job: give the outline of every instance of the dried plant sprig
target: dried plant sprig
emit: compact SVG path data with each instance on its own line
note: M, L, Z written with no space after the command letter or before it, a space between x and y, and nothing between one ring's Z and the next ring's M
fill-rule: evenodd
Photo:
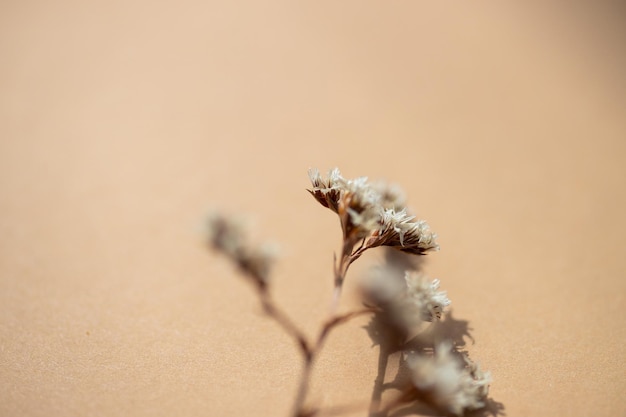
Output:
M370 405L370 415L387 416L389 412L399 405L408 404L417 399L446 412L458 415L484 406L491 378L489 373L485 373L465 355L452 351L452 343L446 340L434 346L421 332L416 336L414 330L425 323L439 321L450 302L445 291L439 291L439 280L429 280L424 275L413 270L419 264L406 260L415 258L406 255L421 255L439 249L436 238L426 222L408 214L403 194L398 188L381 182L371 184L366 177L346 180L335 167L324 179L317 169L308 170L312 188L308 190L318 202L338 215L343 235L343 244L339 258L335 257L334 277L335 288L330 316L322 322L316 337L310 339L273 300L270 289L270 275L276 252L268 245L250 246L247 241L242 223L227 216L213 213L207 221L208 241L213 248L223 253L239 266L242 273L255 284L264 313L278 323L297 344L303 359L303 367L292 411L292 417L306 417L319 414L320 409L306 403L311 372L327 337L334 328L364 314L374 314L367 328L372 340L381 347L379 371L375 386ZM367 250L382 246L390 248L387 259L390 268L378 269L362 288L365 295L365 308L343 314L336 313L342 285L350 265ZM397 385L402 393L380 410L387 360L383 355L383 346L395 352L404 351L403 360L410 373L411 385ZM417 347L419 353L406 354L410 346Z
M440 319L446 307L452 302L448 299L445 291L438 291L440 282L437 278L430 282L423 274L415 272L408 271L404 274L407 286L407 294L408 302L413 304L421 314L422 320L431 322L436 319Z
M367 177L360 177L352 180L343 178L338 168L334 168L328 173L328 178L324 179L316 168L309 170L309 176L313 187L308 191L325 207L329 208L338 214L340 218L345 240L351 241L355 244L362 238L370 237L364 247L388 246L411 253L422 254L428 251L438 249L436 242L436 234L432 233L424 220L414 221L415 217L407 214L407 209L404 205L404 197L398 187L380 182L369 184Z
M479 367L463 355L461 359L452 353L451 345L445 342L436 346L434 356L416 355L408 359L408 364L412 373L411 378L414 386L422 400L440 409L456 415L461 415L465 412L474 410L484 407L491 377L488 372L482 372Z
M315 360L321 351L326 339L334 328L364 314L370 314L379 310L375 307L368 307L342 314L333 315L323 322L316 338L311 341L306 335L276 303L272 297L269 285L271 266L275 259L275 249L273 245L265 244L255 247L248 245L242 221L212 211L207 220L206 235L208 243L216 250L221 252L238 265L243 275L254 282L264 313L280 325L286 333L294 339L303 357L303 368L293 408L293 417L314 416L318 409L310 407L305 404L308 390L311 371Z
M392 209L386 209L380 213L378 230L374 231L368 241L366 242L365 247L371 248L379 246L388 246L404 252L419 255L424 255L427 251L439 250L439 246L436 241L437 235L431 232L430 228L427 223L423 220L414 221L415 217L407 215L405 207L399 211Z
M252 247L247 244L242 222L232 218L213 212L207 217L207 239L214 248L222 252L235 262L246 276L262 289L266 288L269 282L271 268L275 260L277 251L274 245L265 243L256 247Z
M342 284L350 264L360 257L366 250L381 246L387 246L410 254L423 255L430 251L439 249L436 239L436 234L432 233L427 223L407 214L407 209L404 205L404 198L399 188L379 182L371 184L365 176L354 179L345 179L336 167L328 172L328 178L323 178L317 169L308 170L312 188L308 190L319 203L338 214L343 234L343 242L341 254L335 268L335 301L339 296Z
M412 333L424 323L441 319L445 309L451 303L447 296L445 291L438 291L440 282L437 278L431 281L423 274L415 271L406 270L402 280L397 279L396 273L393 269L379 266L371 270L360 282L360 288L366 304L376 305L386 316L387 323L393 323L397 332L406 336Z
M322 205L336 212L338 211L338 204L345 181L337 168L330 170L327 179L322 178L318 169L309 169L309 177L313 186L313 190L308 190Z

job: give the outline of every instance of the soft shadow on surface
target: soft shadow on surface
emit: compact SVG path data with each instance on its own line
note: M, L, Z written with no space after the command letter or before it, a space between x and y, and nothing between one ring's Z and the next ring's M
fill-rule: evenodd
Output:
M420 401L416 397L410 405L388 411L378 411L384 393L390 390L401 392L411 385L411 372L407 362L405 352L423 354L429 354L433 352L433 347L443 340L449 341L453 346L452 353L458 356L461 361L462 356L469 355L465 349L468 339L473 345L474 341L468 321L455 318L452 311L448 311L441 321L430 324L423 332L407 341L402 342L404 335L393 330L384 314L377 314L373 317L365 328L373 342L373 346L379 345L379 354L377 376L374 382L371 398L370 417L398 417L414 415L435 416L445 415ZM465 416L480 417L506 415L504 404L487 397L485 406L481 409L466 413ZM385 382L385 376L392 359L398 361L396 374L392 380Z
M448 415L433 408L416 397L412 398L407 388L412 386L410 369L407 362L407 354L432 354L434 347L444 340L452 345L452 352L463 362L463 356L470 357L465 349L468 341L474 343L469 321L456 318L450 309L441 320L429 324L416 335L409 335L403 326L398 326L394 319L384 312L377 312L364 328L372 341L372 347L379 346L379 353L377 375L372 388L369 417L398 417L415 415L432 416ZM422 263L421 257L410 257L392 250L388 250L385 257L386 266L392 265L391 271L396 270L402 277L405 270L419 270ZM480 417L505 415L503 404L490 398L486 398L484 407L478 410L467 412L465 416ZM403 406L385 408L382 395L391 390L395 392L396 398L403 396ZM391 362L397 361L397 372L392 380L385 382L385 378Z
M398 417L413 416L417 415L422 416L440 416L445 415L419 402L415 402L415 403L407 407L400 408L392 413L388 414L388 417ZM506 416L503 404L495 401L491 398L487 398L485 407L479 410L468 412L463 415L466 417L487 417Z

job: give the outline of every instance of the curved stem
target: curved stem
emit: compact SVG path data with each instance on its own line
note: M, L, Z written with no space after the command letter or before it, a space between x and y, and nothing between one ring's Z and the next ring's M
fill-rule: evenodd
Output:
M341 294L342 287L349 267L355 260L359 258L366 248L364 248L365 239L361 240L361 244L357 250L353 252L354 247L359 242L352 239L346 239L343 244L341 256L338 262L335 254L334 259L334 287L330 310L330 315L333 316L337 311Z
M281 326L285 332L296 340L300 349L304 362L292 411L292 417L301 417L307 414L305 403L308 393L313 365L322 348L325 341L331 330L355 317L377 311L371 307L340 315L336 314L343 284L347 271L351 263L359 257L364 250L363 244L353 253L355 242L344 242L341 258L338 262L335 255L335 284L331 306L330 318L325 321L314 344L310 343L306 336L291 320L288 315L278 308L271 297L265 286L259 286L259 295L264 312Z
M305 357L302 371L301 375L298 389L294 403L292 413L293 417L300 417L305 415L305 409L304 405L307 396L312 368L314 360L314 354Z
M332 329L356 317L369 313L375 312L376 308L366 308L333 317L325 322L320 331L315 344L310 348L304 356L304 363L297 393L293 408L293 417L299 417L305 415L305 403L310 383L310 378L314 362L321 351L325 340Z
M286 313L279 309L267 291L260 291L260 297L262 306L265 313L279 324L287 334L294 338L297 342L302 354L306 357L312 355L312 349L308 340L304 333L293 323Z
M344 314L335 316L328 320L326 322L320 331L316 343L313 348L314 354L318 354L321 349L326 338L332 329L356 317L366 314L370 313L374 313L379 310L373 307L368 307L363 309L354 311Z

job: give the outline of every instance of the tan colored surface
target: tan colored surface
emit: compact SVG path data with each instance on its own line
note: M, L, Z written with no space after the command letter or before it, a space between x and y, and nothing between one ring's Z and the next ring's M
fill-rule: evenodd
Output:
M624 9L605 7L510 6L499 2L449 6L433 2L252 2L236 5L232 2L4 2L0 13L0 416L232 415L281 416L289 409L299 368L296 348L272 323L261 318L252 293L227 262L204 251L195 232L206 207L217 206L254 215L256 235L281 242L285 253L275 277L277 298L310 333L325 313L331 288L331 255L340 242L337 221L306 194L306 168L339 166L346 176L384 177L404 186L412 205L439 234L442 251L430 257L426 272L441 279L453 302L454 316L470 320L476 341L471 354L494 373L493 398L505 405L507 416L626 416L626 220L626 67ZM361 328L362 321L334 333L320 361L311 399L325 405L368 402L378 354Z

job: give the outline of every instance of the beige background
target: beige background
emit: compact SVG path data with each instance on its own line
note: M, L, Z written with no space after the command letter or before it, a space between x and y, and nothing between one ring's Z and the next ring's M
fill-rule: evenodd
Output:
M453 302L453 316L469 320L476 340L470 353L493 373L492 398L504 405L507 416L626 416L626 220L626 42L623 8L595 3L593 7L573 3L518 6L499 2L340 1L156 2L134 0L101 2L67 1L3 1L0 9L0 416L56 416L287 415L299 370L296 347L272 323L261 317L253 293L226 261L204 250L198 230L206 208L217 207L251 215L255 238L281 242L283 256L274 278L277 299L311 335L326 312L331 288L331 253L339 247L338 222L306 193L308 167L340 167L345 175L385 178L403 186L413 207L440 235L441 252L429 256L426 272L440 279ZM349 403L366 408L376 371L377 348L372 348L360 320L332 335L318 365L311 401L327 406ZM370 254L349 274L345 309L359 271L378 256Z

